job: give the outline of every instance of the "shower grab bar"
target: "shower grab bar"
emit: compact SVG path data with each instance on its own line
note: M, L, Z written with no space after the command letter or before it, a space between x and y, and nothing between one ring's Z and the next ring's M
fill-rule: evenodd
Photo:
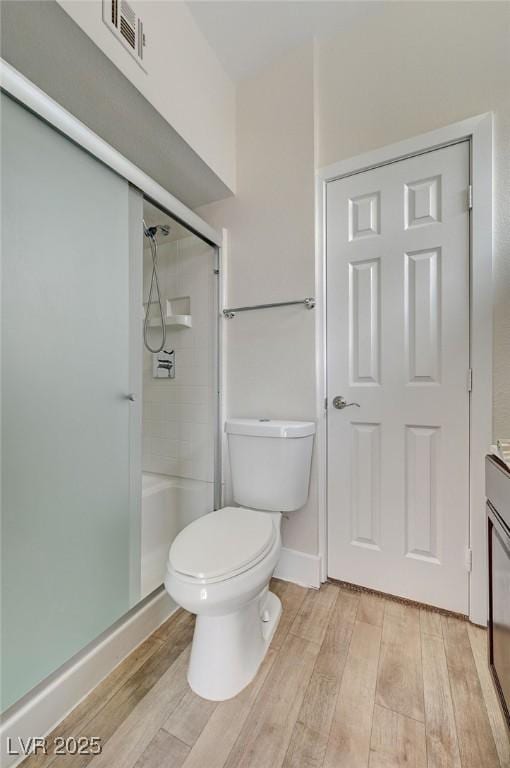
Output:
M223 314L226 319L230 319L234 318L236 313L240 312L286 306L299 305L303 305L309 310L315 308L315 297L308 297L301 300L288 301L272 303L238 307L224 309Z

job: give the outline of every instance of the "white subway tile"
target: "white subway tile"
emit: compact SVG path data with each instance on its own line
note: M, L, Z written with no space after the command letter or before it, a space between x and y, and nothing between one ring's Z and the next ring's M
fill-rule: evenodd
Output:
M214 363L212 352L213 348L214 320L212 313L213 279L211 271L210 248L191 236L178 241L163 243L160 249L160 283L164 300L186 295L190 297L193 325L191 329L168 328L166 348L176 350L176 377L173 381L152 379L152 355L144 349L143 364L143 467L147 471L193 478L213 482L213 427L209 416L214 413L216 397L212 375ZM146 270L145 283L150 278L149 270Z

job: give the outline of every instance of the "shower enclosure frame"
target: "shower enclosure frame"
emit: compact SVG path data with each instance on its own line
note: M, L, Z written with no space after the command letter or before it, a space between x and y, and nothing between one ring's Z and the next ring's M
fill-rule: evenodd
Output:
M216 389L216 403L214 420L214 509L221 507L222 487L222 433L220 427L222 411L222 387L221 364L222 354L220 325L222 300L221 271L223 244L223 234L217 231L184 204L106 142L5 61L0 58L0 89L17 101L126 180L148 200L212 247L215 252L214 269L216 277L214 337L215 348L213 358L215 362L214 378Z
M130 186L130 197L141 195L213 248L213 266L215 278L213 374L214 378L214 509L220 507L222 500L222 470L223 440L220 426L223 415L221 322L222 290L221 270L225 235L211 227L191 210L6 62L0 58L0 90L66 137L128 182ZM163 587L140 602L102 635L39 684L8 710L8 716L0 729L1 733L46 733L90 690L118 663L119 655L113 647L120 642L120 658L141 642L152 622L156 622L155 628L161 621ZM132 312L128 320L134 346L140 318ZM130 489L135 492L139 489L130 477ZM130 238L130 249L136 247L136 239ZM140 417L132 419L132 425L141 424ZM85 664L90 665L89 673L84 674ZM138 356L135 351L133 359L136 368ZM143 251L140 247L140 266ZM134 231L130 222L130 234Z

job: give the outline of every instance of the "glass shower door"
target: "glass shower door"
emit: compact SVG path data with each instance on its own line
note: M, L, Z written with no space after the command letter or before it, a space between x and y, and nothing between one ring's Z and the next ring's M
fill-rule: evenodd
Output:
M2 429L2 566L1 707L3 711L117 620L134 603L130 582L134 536L139 536L130 506L130 464L133 460L133 403L128 397L133 387L130 330L130 308L134 294L130 281L129 230L130 192L128 183L10 98L2 94L2 180L2 338L1 367Z

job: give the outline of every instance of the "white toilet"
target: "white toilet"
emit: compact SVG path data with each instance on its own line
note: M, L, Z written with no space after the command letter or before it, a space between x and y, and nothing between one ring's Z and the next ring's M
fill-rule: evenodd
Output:
M221 701L235 696L253 679L264 657L279 620L281 612L281 600L267 589L281 552L280 524L281 514L301 508L307 500L315 423L311 422L243 419L231 419L226 422L234 499L241 507L225 507L199 518L181 531L170 548L165 586L169 594L178 605L197 615L187 680L194 692L206 699Z

